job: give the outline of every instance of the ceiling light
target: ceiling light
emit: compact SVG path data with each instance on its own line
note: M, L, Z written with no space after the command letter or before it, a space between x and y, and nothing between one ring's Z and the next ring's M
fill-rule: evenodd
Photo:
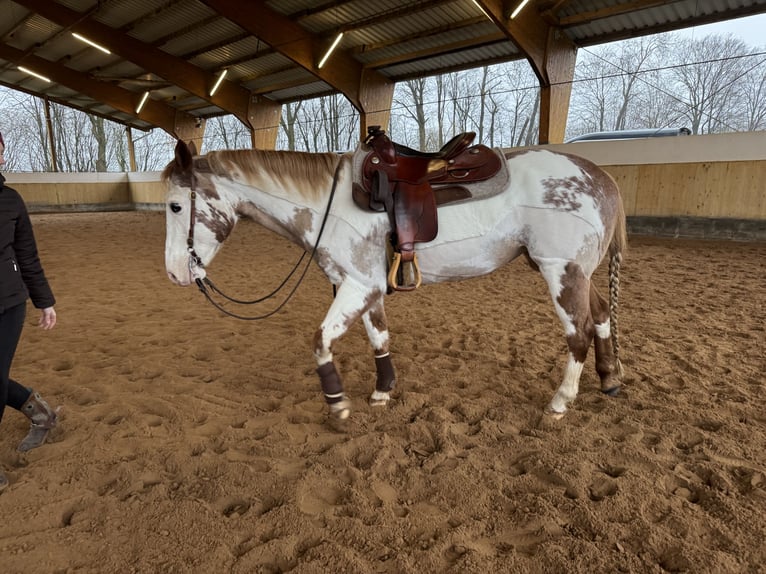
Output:
M18 66L18 70L19 70L27 74L50 83L52 81L47 77L32 71L27 68L20 66Z
M336 37L332 44L322 58L318 64L318 68L322 68L325 63L329 57L338 45L343 37L343 32L340 32Z
M513 19L517 16L526 5L527 4L529 0L522 0L521 2L512 13L510 18Z
M481 11L488 19L492 20L492 19L485 9L479 4L477 0L472 0L473 2Z
M77 33L72 33L73 36L79 40L103 52L107 54L112 54L108 49Z
M147 101L149 96L149 91L145 91L136 109L136 114L139 114L143 108Z
M221 70L217 79L213 87L210 92L211 97L216 93L228 72L228 69L224 69L222 70Z

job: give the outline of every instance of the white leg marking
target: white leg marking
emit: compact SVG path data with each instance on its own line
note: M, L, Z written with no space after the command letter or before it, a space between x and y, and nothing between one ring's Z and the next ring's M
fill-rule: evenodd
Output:
M330 411L332 415L336 418L340 420L345 420L350 416L351 408L351 401L345 397L344 399L336 403L329 404Z
M364 306L369 290L357 282L347 278L340 286L333 301L321 325L321 348L315 349L316 360L319 366L332 360L331 344L345 334L348 329L361 312Z
M576 361L570 352L564 377L562 382L547 409L548 412L558 419L566 412L568 403L572 402L576 398L579 387L579 382L583 367L583 363Z
M545 279L549 287L549 291L551 295L556 313L563 325L565 333L568 336L575 334L576 330L571 318L559 303L558 298L561 293L562 287L561 281L566 272L566 265L569 263L565 261L545 260L538 263L541 273Z
M370 313L369 311L361 315L368 339L373 350L381 350L388 349L389 341L389 332L387 329L381 330L374 326L370 317ZM377 358L384 356L389 353L384 353L379 357L376 355Z
M610 322L608 319L606 322L599 324L595 324L596 336L602 339L606 339L610 338Z
M372 394L370 400L370 405L374 407L382 406L386 406L390 400L390 393L375 390Z

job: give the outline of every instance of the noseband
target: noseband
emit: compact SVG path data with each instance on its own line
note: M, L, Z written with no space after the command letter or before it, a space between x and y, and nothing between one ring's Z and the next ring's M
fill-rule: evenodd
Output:
M299 267L307 254L305 250L293 268L277 288L267 295L250 301L241 300L230 297L217 288L207 275L203 278L195 278L195 283L208 302L220 311L231 317L243 320L259 320L267 318L277 313L292 297L302 282L316 253L328 219L336 190L342 162L342 157L335 168L331 190L326 208L319 231L310 256L298 280L286 297L276 308L264 314L256 316L244 316L229 311L213 299L210 292L216 293L227 300L236 304L249 305L263 302L273 297L283 288ZM187 238L187 250L189 254L189 271L193 275L194 266L204 269L204 264L194 248L194 229L196 222L196 176L192 170L190 188L190 220Z

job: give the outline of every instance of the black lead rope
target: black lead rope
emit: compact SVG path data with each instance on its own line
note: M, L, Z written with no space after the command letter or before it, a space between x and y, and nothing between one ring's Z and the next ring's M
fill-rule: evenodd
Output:
M252 300L247 301L234 298L221 291L210 279L206 277L202 279L208 288L213 292L231 302L242 305L251 305L260 303L272 298L281 291L297 270L308 252L304 251L293 268L279 286L265 296Z
M306 263L302 272L296 283L283 301L274 309L264 314L256 316L242 316L229 311L213 299L207 289L209 285L210 290L221 295L230 301L243 304L250 304L264 301L280 290L298 267L305 256L305 251L293 270L278 288L271 294L252 302L242 302L229 297L220 292L207 277L203 279L198 278L194 281L204 296L216 309L229 316L242 320L261 320L272 316L281 310L292 297L302 282L318 249L330 212L337 186L338 177L342 163L342 159L335 168L332 186L325 213L310 257Z

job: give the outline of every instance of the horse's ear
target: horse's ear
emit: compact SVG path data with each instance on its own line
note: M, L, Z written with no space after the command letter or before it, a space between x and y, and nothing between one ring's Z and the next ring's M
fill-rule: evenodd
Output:
M175 164L183 171L188 171L192 166L192 159L196 152L196 149L192 149L179 139L175 148ZM191 145L194 146L193 142Z
M188 145L191 155L194 156L198 155L198 151L195 142L192 140L190 140Z

